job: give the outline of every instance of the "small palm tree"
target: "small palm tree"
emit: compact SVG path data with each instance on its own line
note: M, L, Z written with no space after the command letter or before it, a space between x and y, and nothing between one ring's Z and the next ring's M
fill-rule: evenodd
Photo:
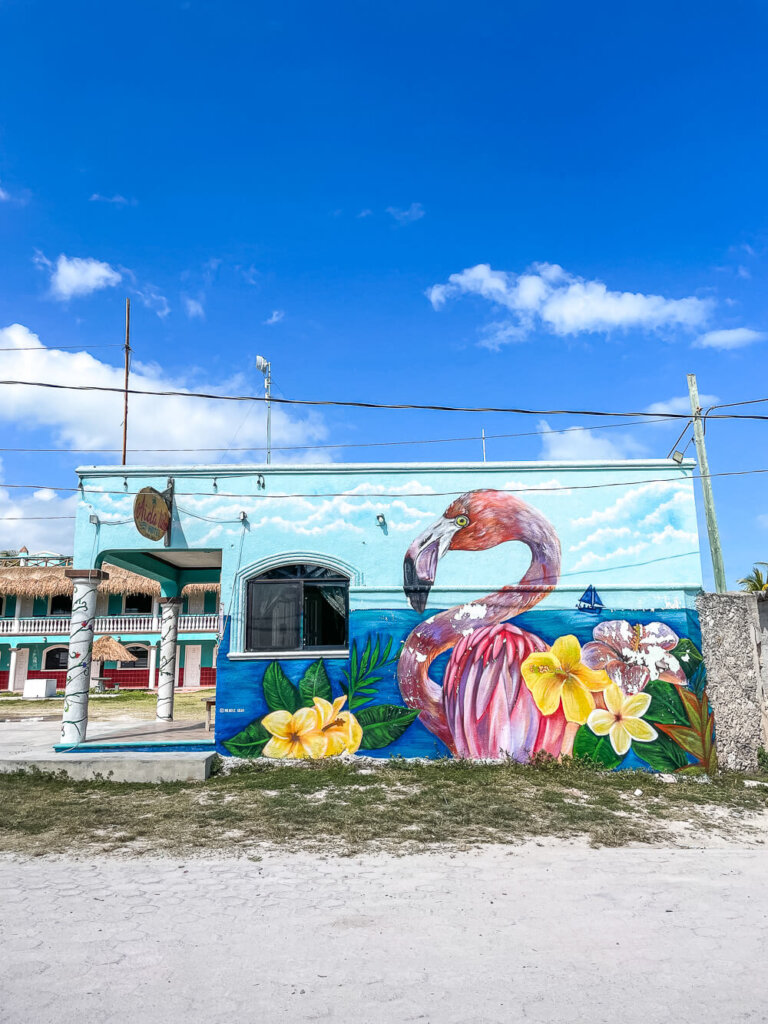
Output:
M764 562L757 562L753 567L752 571L744 578L737 580L741 584L743 590L749 592L768 592L768 574L765 574L757 567L761 565L768 568L768 563Z

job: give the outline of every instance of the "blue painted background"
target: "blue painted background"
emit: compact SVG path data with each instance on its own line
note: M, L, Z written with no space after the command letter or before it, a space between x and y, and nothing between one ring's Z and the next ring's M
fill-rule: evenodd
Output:
M216 747L223 756L232 756L222 745L256 719L268 713L262 690L262 679L271 660L234 661L229 659L230 628L228 623L219 651L217 677ZM597 615L571 610L534 610L512 619L516 625L537 635L551 645L559 636L574 634L582 645L592 640L592 631L598 622L613 619L626 619L634 624L663 621L681 637L689 637L699 649L701 641L697 614L691 610L679 609L642 611L612 609ZM392 650L396 652L412 630L425 616L413 611L383 609L378 611L353 611L350 616L350 643L356 639L359 651L369 635L380 636L383 644L392 637ZM359 752L372 757L437 757L450 756L446 746L416 720L396 742L383 749ZM396 662L385 668L372 703L403 704L396 677ZM323 659L335 696L342 694L343 670L349 668L348 659ZM281 667L292 682L297 683L315 658L304 660L280 660ZM441 682L450 653L433 662L429 673L436 682ZM630 752L622 767L647 767ZM430 616L439 610L431 609Z

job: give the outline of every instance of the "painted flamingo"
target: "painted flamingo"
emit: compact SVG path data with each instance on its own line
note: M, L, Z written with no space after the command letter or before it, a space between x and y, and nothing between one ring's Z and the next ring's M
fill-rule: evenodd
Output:
M543 717L521 677L520 665L531 652L547 650L547 645L538 637L505 621L533 607L555 588L559 575L561 556L559 539L546 517L511 494L491 489L467 492L449 505L442 517L411 544L404 559L404 590L413 609L423 613L439 560L447 551L482 551L513 540L528 545L532 557L530 567L517 585L507 586L483 598L443 611L420 623L407 637L398 665L398 681L405 704L420 711L420 721L458 756L471 758L508 756L523 762L538 752L560 755L566 724L562 709ZM429 670L435 658L451 650L442 686L430 679Z

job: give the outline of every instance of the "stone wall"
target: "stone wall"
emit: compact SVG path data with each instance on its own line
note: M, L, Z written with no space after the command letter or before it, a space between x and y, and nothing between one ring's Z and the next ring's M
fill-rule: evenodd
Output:
M715 717L716 739L719 764L725 769L748 770L756 767L759 747L768 747L768 600L755 594L739 593L718 594L702 593L697 600L702 637L702 649L707 669L707 689Z

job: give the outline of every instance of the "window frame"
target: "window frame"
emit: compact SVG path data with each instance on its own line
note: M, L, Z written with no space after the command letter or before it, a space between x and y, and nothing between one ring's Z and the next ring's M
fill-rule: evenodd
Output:
M49 647L44 651L42 659L42 671L48 671L52 672L59 671L66 671L68 667L68 656L69 650L67 645L57 644ZM62 649L65 653L64 666L59 668L50 668L46 666L46 664L49 654Z
M142 650L146 658L146 664L142 666L137 666L136 662L118 662L117 665L118 670L149 671L149 646L141 643L128 643L124 645L128 651L132 653L136 650Z
M146 594L126 593L123 598L123 604L122 615L143 616L151 617L154 604L152 596ZM149 602L149 611L128 611L128 598L138 598Z
M60 618L71 617L73 595L54 595L49 598L48 611L48 616ZM53 610L53 603L60 598L64 598L68 599L70 607L67 611L63 612L59 611L57 612Z
M347 657L349 652L350 624L350 588L353 581L345 571L308 559L299 561L288 561L266 568L260 573L252 575L245 580L243 635L243 646L239 656L256 659L268 659L289 658L313 660L317 658ZM298 608L298 630L300 647L257 648L252 646L251 610L254 585L287 585L299 587ZM344 596L344 637L342 643L319 646L304 646L305 589L306 584L317 589L325 585L342 588ZM281 571L308 567L323 570L326 576L313 577L305 572L278 576Z

